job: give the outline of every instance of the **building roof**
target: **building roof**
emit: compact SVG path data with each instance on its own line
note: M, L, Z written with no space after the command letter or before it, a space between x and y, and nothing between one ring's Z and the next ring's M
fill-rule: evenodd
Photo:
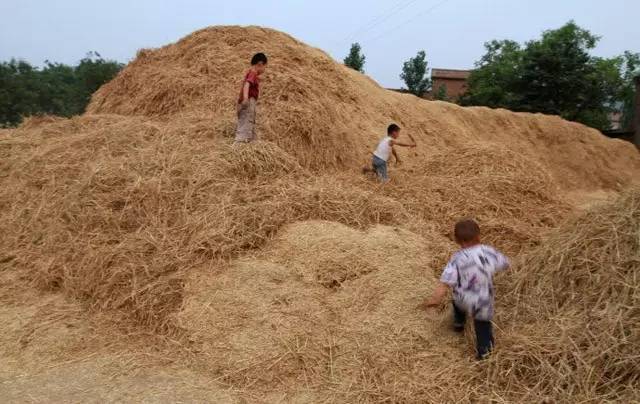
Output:
M468 78L472 70L465 70L447 69L433 68L431 72L431 77L434 78L453 79L457 79L464 80Z

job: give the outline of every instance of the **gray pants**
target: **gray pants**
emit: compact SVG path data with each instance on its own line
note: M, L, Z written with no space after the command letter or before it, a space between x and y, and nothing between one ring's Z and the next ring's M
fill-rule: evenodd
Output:
M384 160L374 155L373 154L372 161L372 166L378 177L381 182L388 182L389 180L387 169L387 161Z
M238 121L235 139L236 142L249 142L257 140L257 137L255 132L256 112L256 99L250 98L247 103L238 105Z

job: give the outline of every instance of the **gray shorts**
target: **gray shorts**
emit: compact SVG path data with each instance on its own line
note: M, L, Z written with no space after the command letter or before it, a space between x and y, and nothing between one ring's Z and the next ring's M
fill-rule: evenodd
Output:
M387 162L384 160L374 155L372 159L372 166L378 177L380 181L385 182L389 181L387 170Z
M238 104L238 121L235 139L236 142L249 142L257 140L257 137L255 132L256 112L256 99L250 98L246 104Z

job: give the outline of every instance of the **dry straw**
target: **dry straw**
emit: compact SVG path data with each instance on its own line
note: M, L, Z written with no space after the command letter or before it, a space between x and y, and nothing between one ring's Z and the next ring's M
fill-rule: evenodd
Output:
M424 101L384 90L367 77L339 65L322 52L281 33L261 28L218 27L201 30L166 48L143 51L121 74L95 93L87 114L70 119L34 117L15 130L0 132L0 270L11 271L15 282L62 294L81 303L86 314L110 318L121 327L169 337L181 350L167 355L223 384L239 397L254 401L431 402L456 401L567 401L638 400L638 195L632 192L614 205L587 213L543 239L542 235L572 214L567 191L621 190L640 174L640 158L632 145L606 139L594 130L558 118ZM432 314L428 322L416 306L429 290L454 245L447 239L453 221L470 215L481 222L485 239L514 256L522 254L514 273L499 284L498 355L485 365L472 362L472 344L448 332L448 313ZM248 59L257 48L270 56L258 117L261 143L233 146L235 96ZM415 135L420 147L401 151L405 165L391 168L392 183L383 187L357 172L392 120ZM21 288L6 289L18 301Z
M565 224L547 236L541 246L523 256L509 285L509 293L505 301L509 325L506 331L509 341L491 367L496 379L526 395L522 399L538 401L546 394L558 401L576 400L583 401L618 400L623 403L639 400L640 376L640 277L640 189L628 191L614 202L593 209Z

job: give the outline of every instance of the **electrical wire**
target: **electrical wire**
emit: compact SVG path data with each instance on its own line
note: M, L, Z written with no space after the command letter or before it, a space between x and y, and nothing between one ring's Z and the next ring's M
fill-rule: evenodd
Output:
M392 7L385 12L379 15L362 26L355 31L344 39L344 42L351 40L355 38L359 35L366 33L388 20L395 15L418 1L419 0L410 0L408 1L404 0L397 3Z
M369 44L387 35L392 32L397 30L418 19L419 18L423 17L449 1L450 0L443 0L428 9L423 12L417 14L400 24L368 40L362 41Z

